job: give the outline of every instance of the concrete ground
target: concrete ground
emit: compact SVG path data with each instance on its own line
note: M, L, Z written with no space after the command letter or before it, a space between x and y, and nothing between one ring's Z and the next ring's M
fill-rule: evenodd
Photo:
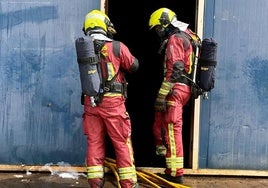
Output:
M22 173L20 172L16 173L2 172L0 175L0 188L70 188L89 188L86 178L84 174L78 174L56 173L52 174L48 173ZM268 188L268 178L264 178L234 177L223 177L201 176L185 176L184 179L185 183L183 184L193 188ZM117 187L115 179L113 174L107 174L104 188L113 188ZM153 188L148 185L140 183L140 188Z

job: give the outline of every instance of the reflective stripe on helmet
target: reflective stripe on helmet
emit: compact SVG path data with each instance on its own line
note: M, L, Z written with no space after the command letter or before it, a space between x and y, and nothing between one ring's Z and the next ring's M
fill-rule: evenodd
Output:
M84 27L85 31L89 29L101 29L107 32L107 25L109 25L111 24L109 19L107 15L104 13L98 10L92 10L85 16Z

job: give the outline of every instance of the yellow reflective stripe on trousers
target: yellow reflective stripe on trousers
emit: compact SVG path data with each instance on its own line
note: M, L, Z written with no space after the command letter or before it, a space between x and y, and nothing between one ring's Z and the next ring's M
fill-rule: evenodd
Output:
M118 171L120 180L132 179L135 183L137 180L136 171L135 167L125 167L123 168L118 168Z
M168 131L170 146L171 154L171 158L177 157L176 156L176 146L175 142L174 129L174 124L170 123L168 125Z
M171 169L171 174L172 176L176 176L176 172L178 168L183 168L183 157L177 157L176 153L177 153L176 147L176 143L174 133L174 124L170 123L169 125L168 123L168 131L170 146L170 150L171 154L170 158L166 158L166 166Z
M133 164L134 162L134 155L132 146L132 142L130 138L127 138L126 142L129 152L130 156L129 156L132 162Z
M103 178L104 174L104 167L102 166L90 166L89 168L89 166L85 169L87 169L87 177L88 179L99 178Z
M183 164L184 160L183 162L183 157L177 157L173 158L166 158L167 169L168 168L177 168L175 169L179 168L183 168Z
M173 101L167 101L167 105L170 106L175 106L175 102Z

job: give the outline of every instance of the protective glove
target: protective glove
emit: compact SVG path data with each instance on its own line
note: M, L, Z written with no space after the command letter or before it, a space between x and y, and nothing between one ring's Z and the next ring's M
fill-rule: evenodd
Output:
M165 97L166 99L166 97L160 94L158 94L158 97L156 99L155 104L154 106L156 111L165 112L167 107Z
M171 73L170 81L174 83L179 81L183 79L182 77L184 76L186 72L185 72L184 68L184 64L181 62L176 62L173 66L172 75Z
M162 111L162 112L166 111L167 106L166 105L166 97L174 85L174 83L167 82L165 79L164 81L163 81L161 86L157 97L155 103L155 110L158 111Z

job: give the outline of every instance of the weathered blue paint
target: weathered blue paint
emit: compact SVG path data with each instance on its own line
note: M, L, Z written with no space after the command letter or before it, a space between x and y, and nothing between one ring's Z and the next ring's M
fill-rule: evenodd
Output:
M200 168L239 169L268 170L268 107L268 53L267 51L268 39L266 36L268 25L267 19L268 15L268 1L264 0L254 0L250 1L236 0L237 1L230 0L218 1L211 0L206 1L205 32L205 37L214 37L218 43L218 60L215 89L209 94L209 100L202 100L201 119L200 156L199 160Z
M76 164L84 164L85 148L85 139L82 132L81 121L82 107L80 103L80 85L78 68L76 58L74 42L77 37L82 35L82 27L84 16L89 10L100 7L100 1L86 0L72 2L64 0L55 0L39 1L1 0L0 5L0 102L1 106L0 111L0 164L36 164L55 163L63 161L67 163Z
M77 37L82 35L81 29L83 17L89 10L100 6L100 1L76 1L72 4L64 0L30 1L10 0L0 0L0 102L1 106L0 111L0 164L40 164L64 162L74 165L84 164L85 148L85 139L83 135L81 124L82 107L80 103L80 87L79 76L74 46L74 42ZM200 156L199 156L200 168L268 169L268 112L267 108L268 82L268 55L267 50L268 40L266 36L268 0L253 0L249 1L237 0L224 0L220 1L206 0L205 23L205 37L214 37L218 42L218 60L215 89L209 95L209 100L202 100L201 119Z

